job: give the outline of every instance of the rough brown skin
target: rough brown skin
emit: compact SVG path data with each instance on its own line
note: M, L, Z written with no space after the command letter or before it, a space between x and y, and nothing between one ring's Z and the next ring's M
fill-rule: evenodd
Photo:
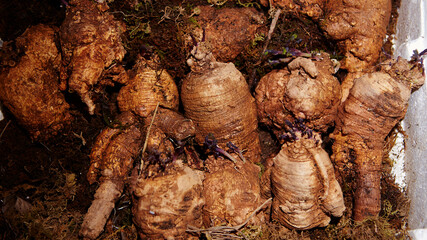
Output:
M204 202L202 194L202 182L204 178L204 174L202 171L194 170L183 164L182 161L177 161L167 168L163 174L152 178L139 177L133 191L135 196L134 203L132 210L134 216L133 220L138 229L141 239L197 239L199 238L186 233L187 225L198 227L202 227L202 209Z
M174 152L174 147L172 143L166 135L161 129L156 126L152 126L149 133L149 137L146 141L146 150L144 154L144 166L143 168L144 176L155 176L161 174L163 166L172 161L172 156ZM149 124L146 119L145 129L147 129ZM150 156L155 156L158 157L150 160ZM144 135L146 136L148 129Z
M158 114L155 119L156 124L152 125L149 132L149 137L146 139L149 127L151 123L152 115L145 118L143 122L139 123L140 118L130 111L121 113L116 121L117 128L106 128L97 137L90 156L91 160L91 165L87 177L90 184L94 183L101 174L100 185L95 195L95 199L88 211L85 217L80 233L81 236L91 239L96 238L102 231L115 203L122 193L128 175L133 166L134 157L141 151L143 141L146 141L146 145L144 161L147 167L143 176L159 176L159 166L152 162L147 161L147 157L151 154L156 154L158 163L164 165L171 161L174 148L167 135L178 140L182 140L184 136L194 135L194 127L188 119L169 109L160 109ZM170 130L170 126L175 126L180 123L180 131ZM137 213L137 218L144 213ZM166 135L164 131L169 131ZM202 211L200 207L197 211ZM183 234L182 230L178 233ZM138 196L143 198L146 196Z
M270 0L272 1L264 0L260 0L260 2L263 6L267 7L269 5L269 1L273 5L269 7L279 7L287 11L293 12L297 12L303 14L305 14L310 17L316 20L323 16L326 3L326 1L324 0L301 0L297 1L291 0Z
M316 227L323 227L329 224L331 215L338 217L342 216L345 209L342 191L340 186L335 178L333 166L326 151L321 148L320 143L316 143L316 139L320 139L319 135L315 132L312 139L297 133L298 139L294 141L285 143L277 156L273 158L273 165L271 168L271 189L273 197L272 208L272 219L276 220L288 227L301 230L310 229Z
M316 61L305 58L297 58L290 62L287 69L275 70L262 77L255 91L255 97L257 105L258 117L260 122L272 128L276 135L280 135L285 126L285 121L294 122L295 118L301 118L305 120L305 124L310 128L320 131L326 131L328 127L333 125L341 98L341 88L339 82L333 75L333 64L326 53L322 55L323 61Z
M102 174L101 185L95 196L95 200L86 217L80 234L89 238L96 238L102 230L115 202L122 193L126 177L133 166L133 158L142 148L143 137L146 142L145 158L151 154L157 156L156 161L164 165L171 160L174 149L166 134L177 140L181 140L186 137L194 135L194 126L191 121L184 118L174 111L160 107L158 115L155 119L155 123L150 127L154 111L158 103L165 108L177 109L179 100L177 87L169 74L165 70L160 69L156 59L150 60L140 58L134 67L126 73L121 72L116 80L127 85L121 89L117 98L119 107L122 112L118 120L119 129L105 129L98 137L91 154L91 165L88 175L89 182L94 183L100 171ZM145 176L157 175L158 166L150 165ZM138 122L138 117L144 117L142 129L132 124ZM145 159L146 164L153 164ZM144 138L148 134L148 139Z
M380 190L381 168L384 144L384 140L391 130L404 116L406 112L411 91L418 89L424 82L421 66L415 66L400 57L396 60L389 60L381 65L381 71L366 74L356 79L347 99L340 108L335 130L331 137L335 139L332 160L337 164L341 177L345 178L349 171L356 171L354 205L353 213L355 221L362 221L368 217L377 216L381 208Z
M191 136L195 136L195 126L192 120L186 118L180 114L174 111L167 109L159 108L155 121L154 120L153 125L159 128L168 136L173 138L174 140L181 141Z
M91 184L98 179L98 174L102 175L99 179L100 185L95 194L95 199L88 210L81 227L79 234L85 238L92 239L97 238L104 228L104 226L116 202L122 193L125 181L133 166L133 161L135 156L141 148L143 139L143 135L139 127L137 118L132 112L125 112L120 115L117 120L123 124L122 129L115 129L107 128L103 130L97 138L94 145L90 156L91 160L91 165L87 177Z
M187 62L193 70L182 83L181 95L186 117L194 121L196 128L196 141L202 144L208 134L213 134L221 148L225 149L226 143L230 141L242 150L247 150L244 154L246 158L250 160L245 163L238 161L234 163L228 159L210 157L206 162L208 173L203 183L203 194L206 203L203 209L203 219L205 227L216 226L221 224L234 225L243 223L250 214L260 205L259 168L251 162L260 162L260 144L258 135L255 102L249 91L249 88L243 76L232 63L225 63L217 62L213 56L205 47L205 43L201 42L191 52L192 56Z
M218 145L224 149L227 142L231 141L235 145L243 151L247 150L244 154L251 162L260 162L260 144L257 129L257 121L255 101L250 93L248 85L243 76L232 63L226 63L216 62L212 54L206 51L202 42L192 50L193 57L188 60L189 65L192 66L192 71L183 82L181 92L181 98L184 106L185 116L193 121L196 127L196 140L199 144L203 144L205 137L211 132L218 141Z
M6 61L0 70L0 99L3 103L13 114L22 126L26 128L34 140L44 141L55 135L66 126L70 123L72 118L69 112L69 107L63 95L59 90L58 79L59 79L58 72L61 60L61 56L55 44L55 36L57 29L44 25L37 25L27 29L22 36L18 37L15 42L17 50L21 56L18 59ZM5 52L12 43L5 43L4 50ZM14 50L11 49L7 54L13 55Z
M61 90L65 90L68 82L68 90L76 92L87 106L90 114L94 114L95 106L92 97L92 89L99 81L104 69L112 65L114 61L120 62L123 58L126 52L122 45L120 35L124 32L126 28L124 24L115 20L113 16L105 11L109 8L106 3L98 3L88 0L69 0L70 8L67 8L67 14L65 19L60 28L60 36L63 55L63 59L61 71Z
M337 41L339 48L343 50L345 57L341 63L342 68L346 69L350 72L360 72L374 65L378 60L386 33L386 29L391 15L391 0L381 0L377 1L363 0L354 0L350 1L346 0L301 0L297 1L289 0L273 0L271 1L261 0L261 4L267 7L269 2L274 7L279 7L288 12L293 12L296 14L304 14L319 22L321 27L329 37Z
M321 23L322 29L333 39L338 41L339 46L345 53L345 58L340 65L350 72L357 72L362 71L367 68L374 65L378 60L386 33L386 28L389 22L391 11L391 0L380 0L376 1L366 0L355 0L351 1L343 0L331 0L326 3L325 11L326 15Z
M122 87L117 98L118 104L121 111L131 111L142 117L146 117L153 112L159 102L161 107L172 109L176 111L178 109L179 99L178 89L172 77L165 70L161 68L157 57L155 57L151 60L147 60L141 57L140 57L134 67L128 71L127 76L126 85Z
M205 175L205 179L203 183L203 194L205 201L205 205L203 209L203 217L204 227L208 227L224 225L233 226L242 224L249 216L262 202L261 198L259 176L260 168L256 165L249 162L244 163L239 160L235 166L229 159L215 158L212 156L205 161L208 171ZM260 223L260 218L253 218L250 223Z
M350 90L353 86L354 82L354 79L358 78L362 76L368 72L372 72L372 70L368 70L365 72L350 72L346 75L341 84L341 89L342 93L341 102L342 103L346 100L349 94Z
M266 34L266 29L263 27L266 20L265 16L260 12L253 8L223 8L219 9L211 6L199 6L200 11L200 15L193 17L196 19L199 26L192 24L188 26L189 30L194 37L198 39L202 39L203 29L205 29L205 41L211 48L213 54L218 61L225 62L233 61L251 42L255 38L255 34ZM186 41L188 46L194 46L191 37L187 34Z

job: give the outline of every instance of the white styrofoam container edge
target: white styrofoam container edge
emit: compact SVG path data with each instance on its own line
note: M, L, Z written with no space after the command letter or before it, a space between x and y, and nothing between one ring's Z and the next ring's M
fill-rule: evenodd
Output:
M415 240L427 239L427 165L425 162L427 155L427 83L421 88L412 94L407 113L402 125L407 136L407 140L401 137L404 142L401 146L395 146L396 150L393 154L397 154L395 160L395 169L393 170L397 180L399 185L406 188L411 202L408 223L411 237ZM427 48L427 40L426 36L427 30L427 19L426 18L427 0L401 0L396 32L395 51L395 56L401 56L408 59L412 56L414 50L422 51Z

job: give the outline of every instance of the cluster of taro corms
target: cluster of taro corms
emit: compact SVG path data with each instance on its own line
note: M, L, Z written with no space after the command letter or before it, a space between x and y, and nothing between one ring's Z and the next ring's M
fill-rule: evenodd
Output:
M287 132L282 135L280 135L279 139L285 142L288 142L298 140L298 138L296 134L296 132L300 132L300 133L302 137L306 136L310 139L314 139L317 145L318 141L318 140L313 138L313 130L307 127L304 123L304 119L300 118L298 118L292 123L286 119L285 122Z

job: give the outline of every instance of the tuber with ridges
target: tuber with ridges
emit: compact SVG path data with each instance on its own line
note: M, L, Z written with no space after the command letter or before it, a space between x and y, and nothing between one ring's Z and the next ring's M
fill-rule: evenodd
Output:
M365 74L355 80L348 97L339 109L339 115L336 122L336 129L331 136L334 140L332 158L344 180L354 171L356 176L353 216L356 221L361 221L369 217L376 217L381 209L381 201L380 186L384 140L395 125L405 116L411 92L419 88L424 83L424 76L421 64L417 63L411 63L402 58L388 60L381 64L381 70L376 72Z

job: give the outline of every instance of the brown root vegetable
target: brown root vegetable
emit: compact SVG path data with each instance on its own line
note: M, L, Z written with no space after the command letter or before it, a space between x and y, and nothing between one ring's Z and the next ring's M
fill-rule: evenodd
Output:
M261 205L262 201L260 193L260 189L259 176L260 168L254 164L247 162L238 161L236 165L230 164L229 159L223 159L210 157L206 162L207 168L209 172L205 174L205 179L203 183L203 194L205 201L205 205L203 209L203 220L205 227L218 226L224 224L230 226L242 224L257 207ZM250 223L260 223L258 218L253 218Z
M231 61L237 57L251 42L255 37L256 34L265 34L266 30L263 26L266 21L266 19L264 15L253 8L217 8L209 6L199 6L200 14L194 17L197 20L198 26L189 26L192 37L191 38L188 34L186 40L188 45L193 45L192 38L202 39L205 31L206 33L205 40L212 49L212 53L218 61L225 62Z
M22 126L26 128L33 139L42 140L46 140L55 135L66 126L70 123L72 118L69 112L69 105L67 104L63 95L59 90L58 80L59 78L58 71L61 60L61 56L55 44L55 37L57 29L44 25L36 25L26 30L23 35L17 38L15 42L16 48L20 57L16 59L3 62L4 66L0 69L0 99L3 103L13 114ZM3 48L5 52L12 43L8 43ZM6 54L14 55L12 50Z
M327 128L333 125L341 98L341 89L339 81L333 75L333 64L327 53L322 53L322 61L315 61L305 58L300 57L290 62L287 69L275 70L264 76L260 81L255 91L255 97L257 105L258 117L260 122L272 128L276 135L280 135L285 126L286 121L292 122L296 119L304 119L305 123L308 127L322 132L327 130Z
M272 156L268 158L263 162L264 170L260 179L260 190L262 198L267 199L271 198L272 197L271 188L271 170L274 162L273 161L274 156Z
M134 222L138 229L141 239L199 239L185 232L188 226L202 227L202 209L204 202L202 195L202 182L204 178L203 172L191 169L183 164L182 161L177 161L166 169L163 174L152 178L139 177L133 190L136 202L133 207Z
M324 15L324 9L327 1L325 0L301 0L297 1L291 0L273 0L269 1L265 0L260 0L261 4L267 7L270 2L273 8L274 7L279 7L284 9L285 11L290 12L295 12L303 14L305 14L315 20L317 20Z
M381 208L380 190L381 168L384 144L384 140L391 130L404 116L406 112L411 91L420 87L424 81L423 71L420 66L415 66L401 58L390 60L382 64L381 71L366 74L356 79L347 99L340 108L335 130L332 136L335 140L333 147L333 154L332 158L338 166L338 170L344 179L354 170L356 176L353 214L356 221L360 221L372 216L377 216Z
M174 140L181 141L191 136L195 136L195 128L194 124L192 120L186 118L180 114L174 111L167 109L159 108L155 121L154 120L153 125L159 128L168 136L174 139Z
M345 209L342 191L340 186L335 178L333 166L326 151L321 148L318 142L320 137L317 133L313 133L312 137L296 132L297 140L285 143L277 156L273 160L273 165L271 169L271 183L273 199L272 208L272 218L278 221L288 227L301 230L325 226L329 224L331 215L337 217L341 217Z
M341 89L342 93L341 102L342 103L346 100L349 94L350 90L353 86L354 82L354 79L358 78L365 74L367 72L352 72L354 73L349 72L345 77L341 83Z
M124 24L115 20L112 14L107 13L108 6L105 2L99 3L88 0L69 0L70 8L67 8L67 14L64 21L61 26L60 35L61 43L63 54L63 60L61 72L61 87L64 91L67 87L67 81L69 90L76 92L87 106L90 114L94 114L95 105L92 98L92 89L99 81L104 69L110 66L116 61L118 62L122 60L126 52L121 42L121 35L126 29Z
M150 135L146 140L146 151L144 154L144 164L143 168L146 169L144 176L151 176L156 175L160 172L165 168L167 164L173 161L174 146L173 145L166 135L161 129L156 126L152 126L149 133L147 132L145 133Z
M87 177L90 184L94 183L101 174L100 186L95 195L95 199L88 211L85 217L80 234L85 237L92 239L97 237L103 229L108 218L115 203L122 193L128 175L133 166L133 159L142 148L142 142L146 141L146 151L144 157L144 162L146 169L144 176L157 176L160 169L164 169L166 165L173 160L174 147L164 132L168 131L169 136L174 138L179 141L182 136L186 136L194 134L194 125L190 124L191 122L177 113L167 109L161 109L159 114L155 119L155 124L151 125L152 116L145 118L143 124L139 124L138 117L130 111L122 113L115 122L117 127L104 129L98 136L90 154L91 164ZM179 130L169 128L177 125L180 123Z
M213 134L218 141L218 145L224 149L226 144L231 141L235 145L245 152L244 155L254 162L260 162L260 145L257 127L256 105L254 100L250 93L248 85L243 76L232 63L226 63L216 62L212 54L208 52L202 42L192 50L192 57L187 61L192 68L192 71L183 82L181 92L181 97L185 112L185 116L193 121L196 127L196 139L200 144L204 142L205 138L209 134Z
M351 1L343 0L333 0L329 1L323 0L301 0L297 1L287 0L271 0L273 1L260 0L265 7L270 3L272 7L278 7L282 8L287 12L296 12L296 14L305 14L320 23L321 27L329 37L337 41L339 47L343 50L345 57L341 65L342 67L350 72L357 72L362 71L372 66L377 62L386 33L386 29L389 22L391 11L391 0L372 1L366 0L355 0Z
M331 38L338 41L339 47L345 51L345 57L342 62L341 66L351 72L357 72L374 65L377 61L383 44L383 40L386 35L386 28L389 22L391 11L391 0L385 0L376 1L366 0L354 0L352 1L342 0L327 1L325 10L326 15L321 23L322 27Z
M126 85L122 87L117 98L119 107L121 111L131 111L142 117L146 117L153 112L159 102L161 107L177 110L179 102L179 96L177 87L172 77L165 70L161 68L156 57L151 60L147 60L141 57L140 57L133 69L128 72L128 78Z
M129 174L133 166L133 162L134 158L141 148L143 138L143 134L139 128L137 117L130 112L125 112L120 115L117 120L123 124L121 128L114 129L108 128L103 130L99 135L93 148L90 156L91 160L91 165L87 178L91 184L98 178L99 172L101 176L99 180L100 185L95 194L95 199L92 203L85 217L80 231L80 235L86 238L93 239L97 238L99 234L103 231L105 224L116 202L123 191L125 180Z

